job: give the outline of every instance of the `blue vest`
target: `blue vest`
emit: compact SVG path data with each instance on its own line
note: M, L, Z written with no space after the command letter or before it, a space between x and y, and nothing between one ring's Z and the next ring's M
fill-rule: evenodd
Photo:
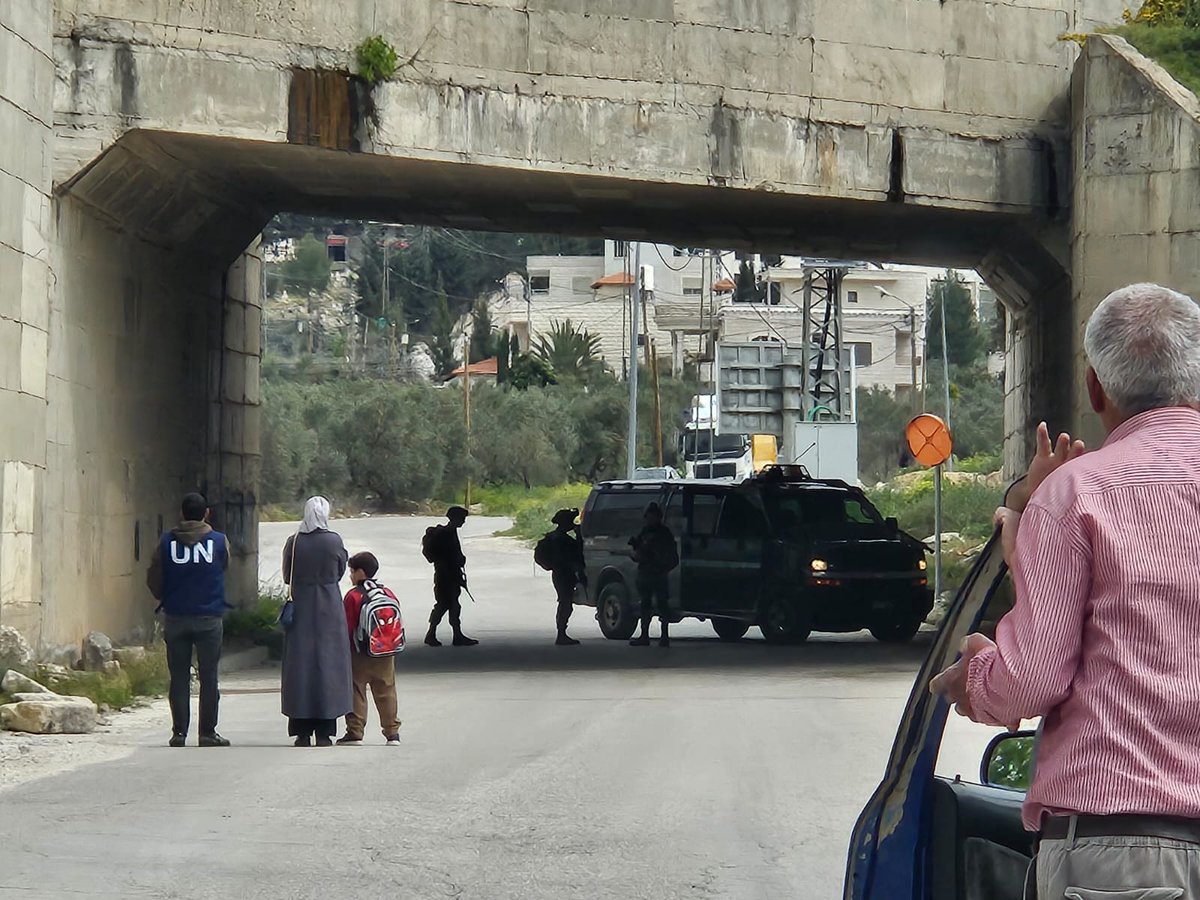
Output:
M226 607L224 572L228 557L227 540L221 532L212 531L190 546L171 532L163 533L160 544L163 578L162 608L168 615L187 616L223 616Z

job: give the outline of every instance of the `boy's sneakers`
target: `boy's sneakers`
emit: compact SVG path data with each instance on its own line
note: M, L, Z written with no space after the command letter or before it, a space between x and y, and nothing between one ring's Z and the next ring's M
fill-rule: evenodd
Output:
M362 736L356 736L349 734L346 734L335 742L339 745L361 744L363 739Z
M387 741L386 746L391 747L400 747L400 739L399 735L392 735L387 737Z

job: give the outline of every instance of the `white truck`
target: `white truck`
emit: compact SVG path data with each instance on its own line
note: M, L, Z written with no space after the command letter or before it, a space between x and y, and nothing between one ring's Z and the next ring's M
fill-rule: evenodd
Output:
M777 462L777 443L773 435L754 435L742 433L721 433L719 426L719 418L714 396L700 395L692 398L687 414L682 438L681 455L684 465L684 477L695 479L732 479L738 481L748 478L765 466Z

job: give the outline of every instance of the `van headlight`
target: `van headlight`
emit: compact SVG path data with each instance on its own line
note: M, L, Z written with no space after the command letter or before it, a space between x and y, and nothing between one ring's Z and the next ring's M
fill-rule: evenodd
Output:
M829 568L828 562L822 559L813 559L810 564L810 567L813 572L826 572Z
M917 568L919 571L923 571L927 570L927 561L923 558L917 562Z

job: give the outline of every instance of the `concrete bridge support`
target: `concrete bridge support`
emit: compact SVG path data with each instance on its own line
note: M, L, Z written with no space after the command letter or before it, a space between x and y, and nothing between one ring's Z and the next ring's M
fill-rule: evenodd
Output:
M258 465L258 370L261 276L256 252L241 252L263 222L239 211L231 227L229 214L189 181L174 179L168 168L120 151L56 188L52 185L54 64L52 11L40 0L15 0L0 7L0 134L0 284L0 624L16 626L45 653L67 652L85 631L96 628L123 638L148 633L153 605L144 586L144 572L160 532L177 521L179 498L188 490L203 489L215 503L217 523L233 540L232 596L242 603L256 595L255 485Z
M1112 290L1134 281L1153 281L1175 288L1200 301L1200 101L1171 78L1160 66L1135 51L1127 42L1114 36L1090 36L1072 83L1073 204L1071 257L1075 275L1071 309L1072 353L1070 371L1071 427L1094 446L1103 438L1086 404L1083 378L1086 368L1081 338L1083 326L1098 303Z

